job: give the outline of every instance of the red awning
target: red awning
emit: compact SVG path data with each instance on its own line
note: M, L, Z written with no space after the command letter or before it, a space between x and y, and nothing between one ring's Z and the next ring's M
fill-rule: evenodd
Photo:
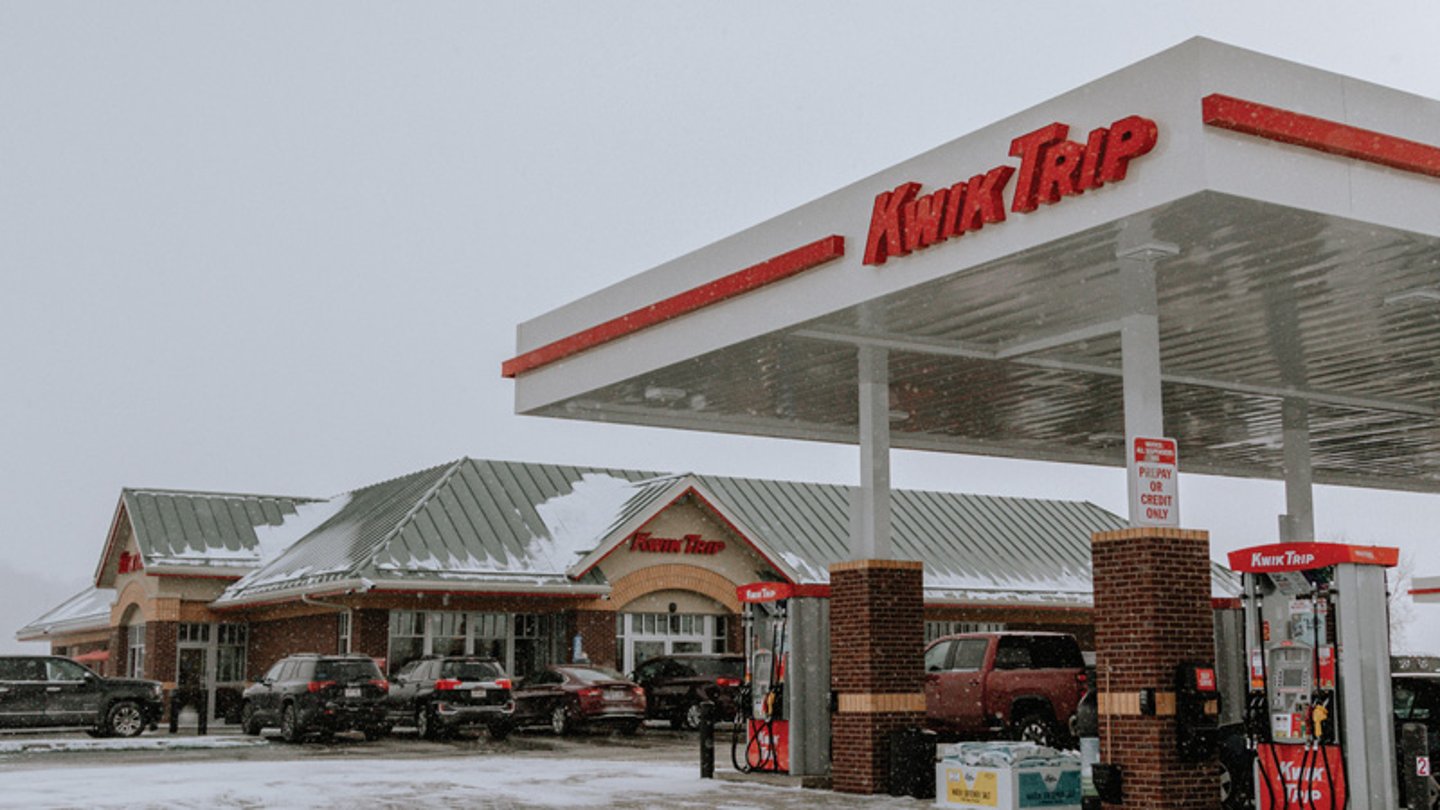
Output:
M74 656L73 660L82 663L88 663L103 662L109 660L109 655L108 650L95 650L80 655Z

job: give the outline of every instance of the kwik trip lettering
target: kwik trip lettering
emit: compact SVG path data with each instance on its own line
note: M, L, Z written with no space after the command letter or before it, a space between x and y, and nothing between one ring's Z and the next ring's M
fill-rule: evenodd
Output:
M1020 159L1020 168L1004 164L967 180L917 197L922 185L911 181L879 194L875 199L863 261L867 265L881 265L893 256L902 256L1006 219L1004 194L1012 178L1016 179L1009 209L1013 213L1030 213L1041 203L1049 204L1125 178L1130 161L1153 150L1158 138L1158 128L1153 120L1138 116L1130 116L1090 132L1084 143L1068 140L1069 126L1056 122L1012 140L1009 154Z
M648 532L638 532L630 538L628 550L632 552L640 552L682 554L713 555L723 551L726 545L723 541L702 539L700 534L688 534L680 538L657 537Z

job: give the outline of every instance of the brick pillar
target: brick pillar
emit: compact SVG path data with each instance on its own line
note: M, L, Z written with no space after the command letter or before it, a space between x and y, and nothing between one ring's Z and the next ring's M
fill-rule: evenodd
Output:
M103 667L102 674L108 677L121 677L125 674L127 667L128 643L128 628L124 625L111 627L108 650L109 656Z
M1214 638L1208 532L1146 527L1099 533L1092 536L1094 606L1102 761L1122 766L1124 791L1122 807L1161 810L1211 810L1219 805L1219 778L1215 762L1180 762L1176 750L1174 668L1182 660L1213 660ZM1140 691L1155 689L1155 715L1140 715Z
M351 648L353 652L367 655L378 660L387 659L389 640L389 611L382 609L356 609L351 612Z
M582 649L592 663L606 667L614 668L618 666L618 652L616 648L616 612L580 609L573 612L573 633L578 633L582 640ZM567 660L572 651L571 640L566 638L565 653Z
M922 563L893 560L861 560L838 563L830 567L831 597L830 612L831 683L838 696L838 710L832 719L832 783L835 791L853 793L882 793L888 789L889 734L899 729L923 725L925 711L923 659L924 625Z

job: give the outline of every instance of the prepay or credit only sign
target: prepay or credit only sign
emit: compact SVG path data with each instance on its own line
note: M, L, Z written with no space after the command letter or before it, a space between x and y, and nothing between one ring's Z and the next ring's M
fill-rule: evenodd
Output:
M1130 471L1133 477L1131 513L1132 519L1140 525L1170 527L1179 527L1177 447L1175 440L1170 438L1142 438L1134 438Z

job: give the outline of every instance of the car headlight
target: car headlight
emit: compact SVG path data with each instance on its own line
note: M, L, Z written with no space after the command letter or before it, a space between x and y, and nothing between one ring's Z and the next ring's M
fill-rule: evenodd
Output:
M152 697L158 700L163 697L163 687L161 683L156 682L151 685L151 689Z

